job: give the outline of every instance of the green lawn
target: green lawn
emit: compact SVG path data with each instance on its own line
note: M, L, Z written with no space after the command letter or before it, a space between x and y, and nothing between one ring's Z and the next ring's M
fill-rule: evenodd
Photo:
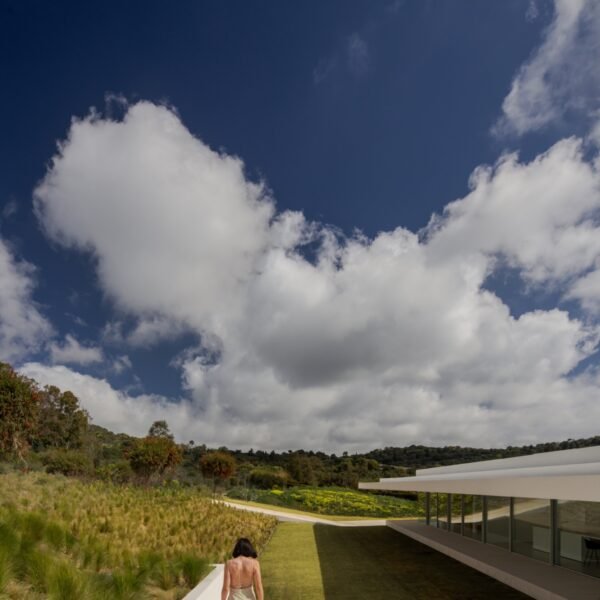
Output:
M266 596L270 600L443 600L524 600L526 596L454 560L386 527L344 528L326 525L282 523L277 528L261 559Z

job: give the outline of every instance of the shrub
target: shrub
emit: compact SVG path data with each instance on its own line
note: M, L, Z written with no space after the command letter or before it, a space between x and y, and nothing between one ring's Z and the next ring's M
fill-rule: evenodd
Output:
M105 481L109 481L113 483L121 484L129 482L132 478L134 473L129 462L125 460L121 460L96 468L96 476Z
M254 486L263 489L271 489L275 487L284 487L288 482L289 478L288 473L280 469L272 469L259 467L250 472L249 481Z
M90 458L85 454L81 452L73 450L55 449L44 453L42 456L42 462L45 466L48 473L58 473L69 476L79 476L91 474L93 469Z

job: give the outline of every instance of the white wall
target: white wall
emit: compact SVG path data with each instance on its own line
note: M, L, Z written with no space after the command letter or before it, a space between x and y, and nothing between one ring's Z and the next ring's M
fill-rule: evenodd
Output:
M220 600L223 578L224 564L217 564L211 573L206 577L192 590L185 596L183 600Z

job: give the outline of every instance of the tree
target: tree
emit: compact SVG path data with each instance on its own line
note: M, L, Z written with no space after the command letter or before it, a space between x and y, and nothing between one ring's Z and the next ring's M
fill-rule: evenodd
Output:
M148 433L148 437L155 437L168 439L172 441L174 440L174 437L170 431L168 424L165 420L160 420L154 422L151 426Z
M149 436L135 441L128 451L128 457L133 471L148 482L153 476L162 476L169 470L178 465L182 459L182 452L178 445L171 439L167 437L151 436Z
M82 447L89 423L89 416L87 412L80 408L78 399L72 392L68 391L63 392L55 386L46 386L40 394L39 426L35 444L37 447L52 448L78 449Z
M37 430L40 400L39 391L35 382L17 373L10 365L0 362L0 455L17 458L26 464L25 457Z
M303 453L297 452L295 453L290 453L286 465L286 469L293 480L300 484L313 486L320 484L320 476L323 468L322 461L318 458L314 456L307 456Z
M204 477L213 479L213 494L216 490L217 481L224 481L234 475L236 468L236 462L234 457L229 453L222 451L212 451L204 454L201 458L199 462L200 469Z
M280 468L258 467L250 471L249 479L251 484L258 488L262 489L283 488L288 484L289 476L287 472Z

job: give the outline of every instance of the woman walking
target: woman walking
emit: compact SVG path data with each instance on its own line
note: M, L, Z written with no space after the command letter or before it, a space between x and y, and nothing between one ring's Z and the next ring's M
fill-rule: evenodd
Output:
M223 585L221 595L221 600L264 600L264 595L259 563L257 559L257 554L248 538L240 538L236 543L232 553L233 558L227 561L225 565Z

